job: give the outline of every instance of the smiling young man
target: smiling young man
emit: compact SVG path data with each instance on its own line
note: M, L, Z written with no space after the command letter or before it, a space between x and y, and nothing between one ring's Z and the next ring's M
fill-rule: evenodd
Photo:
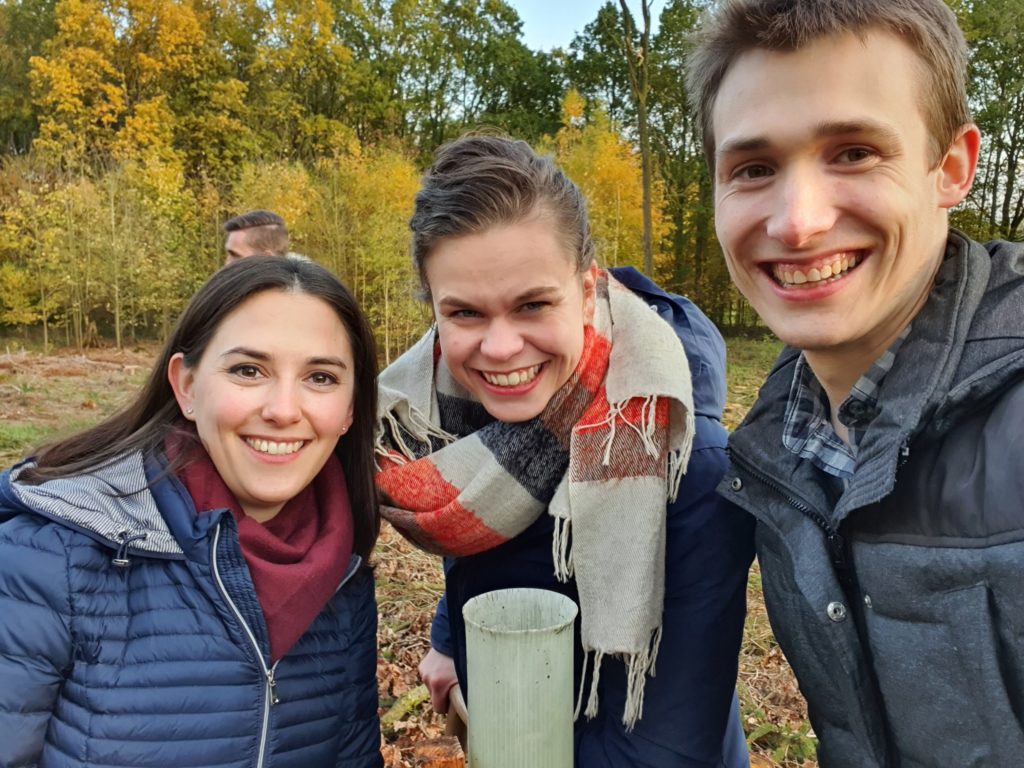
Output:
M981 140L965 103L966 44L952 12L939 0L724 0L705 21L689 65L690 93L699 111L715 192L717 232L732 279L772 330L787 344L747 418L730 440L732 468L719 489L755 516L765 599L773 627L807 697L822 766L1003 766L1017 764L1024 745L1024 598L1018 584L1024 561L1024 278L1024 246L1003 242L980 244L948 226L948 210L965 199L973 180Z

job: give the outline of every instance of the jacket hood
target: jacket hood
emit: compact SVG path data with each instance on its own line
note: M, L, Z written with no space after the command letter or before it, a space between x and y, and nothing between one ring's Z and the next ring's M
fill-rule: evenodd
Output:
M114 548L166 557L181 557L184 553L165 521L150 490L151 482L142 453L134 452L87 474L61 478L34 485L18 482L18 475L34 463L30 460L21 463L0 475L0 518L26 512L37 514L81 532Z
M726 348L721 334L712 321L690 300L678 295L668 293L633 267L615 267L608 270L617 280L640 297L670 325L683 344L691 370L694 406L697 415L721 420L726 400L726 382L725 378Z
M938 433L945 432L963 413L978 407L1024 376L1024 244L995 241L982 245L953 230L950 236L950 248L963 252L966 276L960 311L963 316L954 328L954 339L962 348L961 356L952 369L948 388L938 393L929 429Z

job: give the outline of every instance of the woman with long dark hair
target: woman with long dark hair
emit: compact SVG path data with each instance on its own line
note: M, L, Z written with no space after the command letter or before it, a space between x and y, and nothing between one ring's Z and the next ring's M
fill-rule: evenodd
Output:
M365 565L380 527L372 476L372 448L376 394L376 357L372 334L352 296L330 272L308 261L255 256L215 273L189 303L138 396L123 411L90 429L46 447L0 477L0 764L7 766L270 766L371 768L381 765L375 674L376 616L372 574Z

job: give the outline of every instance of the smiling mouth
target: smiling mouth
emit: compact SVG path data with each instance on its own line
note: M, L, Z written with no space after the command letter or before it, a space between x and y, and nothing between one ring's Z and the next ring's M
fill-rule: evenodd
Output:
M802 269L795 268L791 265L781 264L771 264L771 274L776 283L785 288L809 287L842 279L859 264L863 261L864 256L862 251L837 254L830 260L813 267Z
M493 386L504 387L513 387L522 385L533 381L537 376L543 364L538 364L529 367L510 372L496 373L481 371L480 372L485 381Z
M246 444L257 452L275 456L288 455L294 453L301 449L304 445L306 441L280 442L249 438L244 438Z

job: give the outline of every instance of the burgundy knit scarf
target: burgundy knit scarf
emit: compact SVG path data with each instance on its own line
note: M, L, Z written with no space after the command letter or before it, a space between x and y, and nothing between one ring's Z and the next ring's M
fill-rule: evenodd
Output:
M230 509L238 525L240 543L267 626L272 664L283 657L314 621L336 591L346 571L353 549L353 523L343 469L336 456L332 453L323 468L309 485L287 503L275 517L262 524L245 515L236 499L223 482L207 452L197 444L185 466L176 474L191 496L198 514L223 508ZM173 460L178 448L173 439L168 439L166 446L168 458Z

